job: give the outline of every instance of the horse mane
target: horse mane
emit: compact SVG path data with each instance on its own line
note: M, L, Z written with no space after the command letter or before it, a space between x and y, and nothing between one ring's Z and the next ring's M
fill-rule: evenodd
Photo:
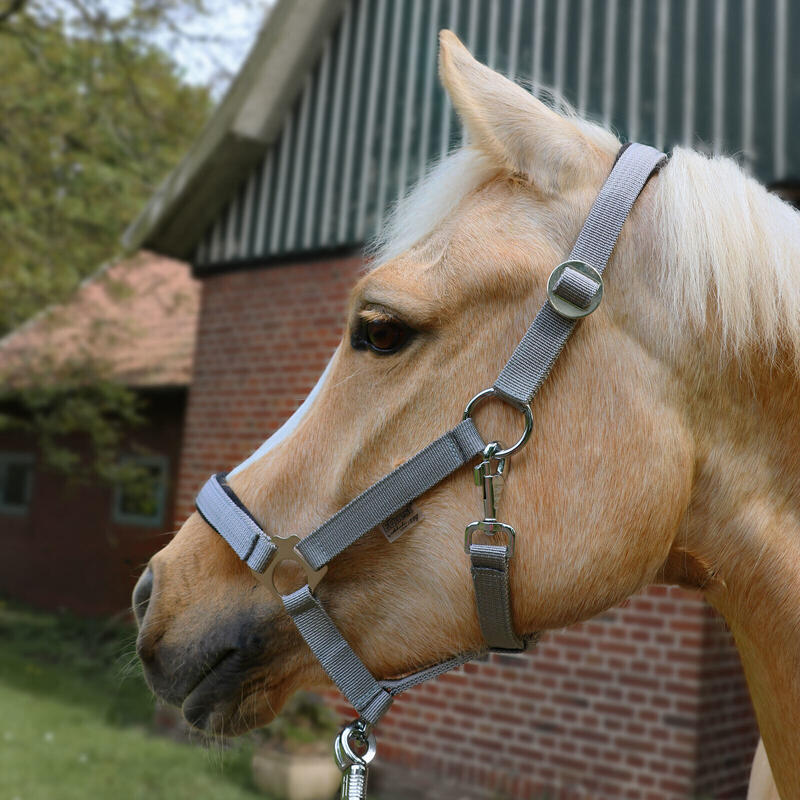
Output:
M436 162L405 196L399 199L390 210L381 229L367 248L371 268L397 257L430 235L458 206L464 198L477 188L503 171L483 152L475 148L465 145Z
M800 359L800 213L745 173L733 159L718 156L712 157L678 146L658 178L658 189L653 193L655 213L653 262L659 265L655 280L675 324L676 335L701 335L713 324L723 359L738 357L754 350L771 358L783 347ZM471 192L504 172L487 154L467 144L440 160L391 210L380 232L367 249L372 267L396 257L429 236ZM606 128L582 118L565 102L556 98L552 101L562 115L568 116L597 147L612 151L620 146L617 137Z
M653 247L662 271L657 280L676 326L683 324L694 334L704 333L712 323L724 356L737 357L754 350L771 358L781 349L800 357L800 216L795 209L748 175L734 160L722 156L710 157L685 148L676 148L659 178L659 188L654 194L656 240Z

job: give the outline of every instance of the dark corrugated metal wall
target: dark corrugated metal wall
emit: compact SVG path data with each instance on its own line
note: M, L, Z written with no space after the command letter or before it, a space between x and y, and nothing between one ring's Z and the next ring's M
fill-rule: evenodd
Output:
M550 86L584 113L610 126L622 136L665 147L689 143L709 151L733 154L767 183L800 177L800 140L793 132L792 121L800 119L800 51L791 32L800 32L800 4L782 0L364 0L351 0L285 123L281 135L200 242L195 259L197 267L358 246L376 232L389 205L423 175L427 165L459 144L462 132L436 76L437 30L453 28L479 59L528 86Z

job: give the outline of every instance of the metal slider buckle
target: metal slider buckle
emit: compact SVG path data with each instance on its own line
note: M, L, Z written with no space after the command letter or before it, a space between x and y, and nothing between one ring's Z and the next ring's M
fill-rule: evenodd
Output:
M598 270L581 260L573 259L558 265L550 274L547 285L547 294L549 305L561 316L567 319L574 320L588 316L598 308L603 298L604 286L602 277ZM564 280L565 286L560 285L565 274L572 278L572 286ZM593 287L589 295L584 290L589 286Z
M282 596L276 587L274 581L274 574L277 567L285 561L291 561L299 565L304 573L309 590L313 593L315 589L327 572L327 565L322 566L319 570L314 570L308 562L295 549L301 540L297 535L291 535L287 537L271 536L270 540L276 546L276 550L273 554L265 571L261 574L260 578L275 594L280 600Z

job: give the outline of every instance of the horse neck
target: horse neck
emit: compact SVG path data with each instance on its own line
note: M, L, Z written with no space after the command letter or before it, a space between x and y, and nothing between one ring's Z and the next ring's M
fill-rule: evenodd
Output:
M737 642L763 737L778 784L784 797L800 797L800 761L797 757L796 733L800 724L800 460L796 457L800 450L800 388L794 361L788 355L752 371L737 364L694 387L688 413L696 444L695 481L691 503L671 558L673 570L690 572L670 576L703 589L709 601L724 615Z
M783 797L800 797L800 761L797 757L796 733L800 725L800 457L800 316L800 216L741 173L732 163L707 160L693 153L678 152L668 168L646 189L633 211L628 235L623 235L614 268L616 291L608 293L610 310L649 356L664 365L676 409L680 409L696 452L691 499L664 568L664 580L702 589L710 603L726 618L737 643L770 762Z

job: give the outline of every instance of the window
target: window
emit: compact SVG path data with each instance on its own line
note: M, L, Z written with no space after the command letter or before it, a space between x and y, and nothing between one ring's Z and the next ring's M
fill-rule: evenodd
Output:
M163 521L167 489L167 459L159 456L132 456L125 459L121 466L131 468L117 485L114 492L113 518L115 522L124 524L159 527Z
M28 511L32 494L34 463L33 455L22 453L0 453L0 513L24 515Z

